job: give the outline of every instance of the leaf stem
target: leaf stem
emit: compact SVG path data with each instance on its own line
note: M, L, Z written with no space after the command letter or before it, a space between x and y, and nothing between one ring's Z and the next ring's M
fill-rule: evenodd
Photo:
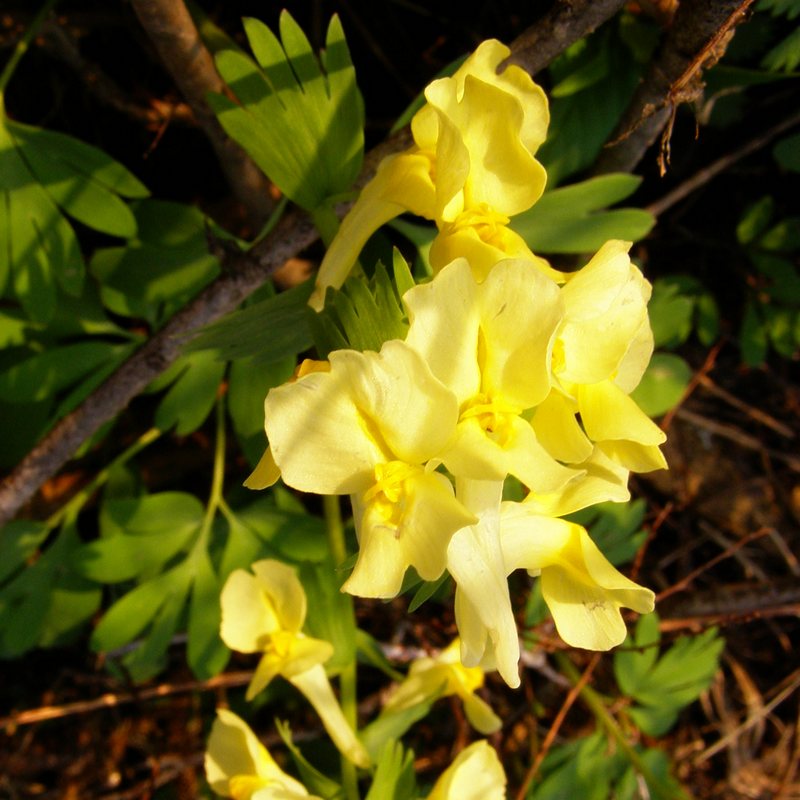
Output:
M347 559L347 550L339 497L326 494L323 498L323 506L330 551L335 564L340 565ZM355 658L344 667L339 675L340 702L344 716L353 731L357 730L357 686L356 663ZM356 767L350 760L342 755L341 760L342 783L347 800L360 800ZM354 614L352 598L347 594L348 601L348 614Z
M140 436L136 441L96 474L95 478L45 521L47 528L51 530L59 526L66 519L75 516L81 508L89 499L108 479L114 469L124 464L159 437L163 432L157 428L151 428Z
M631 745L614 717L608 710L600 694L587 685L583 685L579 692L582 699L592 712L598 721L615 741L630 762L633 767L646 781L655 798L659 800L674 800L679 797L683 800L689 800L689 796L682 790L675 791L654 774L644 761L639 753ZM555 658L562 673L576 686L580 680L580 674L569 659L564 653L555 653Z
M3 104L3 94L19 62L27 51L45 19L55 5L58 0L47 0L42 7L18 42L9 60L0 74L0 117L4 113Z
M226 439L225 414L225 404L223 396L219 396L216 401L215 408L216 433L211 486L205 514L199 534L194 546L194 551L201 551L207 548L208 539L216 513L223 501L223 491L225 467Z

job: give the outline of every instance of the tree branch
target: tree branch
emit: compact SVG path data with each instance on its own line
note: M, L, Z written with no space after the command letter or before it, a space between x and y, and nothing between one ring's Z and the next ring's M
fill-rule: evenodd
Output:
M319 237L306 214L295 210L288 213L269 236L247 253L225 257L222 275L176 315L102 385L69 415L58 422L0 485L0 527L11 520L36 491L70 459L79 446L122 410L177 358L187 337L201 326L209 324L233 310L272 275L286 260L296 256ZM512 60L531 73L543 68L541 53L530 43L550 40L553 35L554 15L550 14L524 33L513 45L527 48L523 54L513 51ZM388 139L369 153L357 185L362 186L374 173L383 157L408 147L412 139L407 126ZM559 18L558 41L562 50L583 36L589 28L582 17L571 17L571 24ZM586 8L596 5L585 0L576 1L570 8ZM349 204L341 204L336 211L343 215L347 211ZM611 16L611 3L600 3ZM145 4L145 0L135 0L137 6ZM548 50L548 56L553 57L559 53Z
M132 5L143 27L156 49L163 64L191 107L198 122L213 146L233 193L244 206L253 223L259 227L266 220L274 205L269 193L269 183L254 163L238 144L228 137L208 105L206 98L209 92L223 93L225 85L216 70L212 57L203 43L183 0L132 0Z
M592 169L594 174L633 171L660 133L667 126L661 152L668 158L669 137L676 106L682 102L693 99L700 93L702 70L714 64L721 57L734 28L744 17L753 0L681 0L672 25L658 53L651 63L647 73L634 95L611 140Z
M532 75L549 65L554 58L579 39L589 34L609 19L625 5L626 0L559 0L546 15L517 38L511 45L512 53L506 63L519 65Z

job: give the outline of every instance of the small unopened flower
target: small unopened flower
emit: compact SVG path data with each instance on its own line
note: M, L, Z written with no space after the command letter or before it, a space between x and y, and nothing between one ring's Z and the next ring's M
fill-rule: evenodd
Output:
M319 715L328 734L342 753L359 766L369 766L370 758L345 719L333 692L322 664L333 655L333 647L329 642L309 637L302 633L306 612L306 595L294 569L276 560L261 560L252 565L253 574L243 570L236 570L229 576L221 593L222 620L220 633L223 640L231 649L246 653L263 653L247 691L247 700L251 699L279 675L290 681L311 703Z
M437 780L427 800L505 800L506 776L496 752L484 739L474 743L461 752L450 766Z
M479 667L464 667L460 657L460 643L457 638L445 649L433 657L424 657L414 661L405 680L399 684L385 705L382 715L400 711L444 697L455 695L462 700L467 718L472 726L481 733L490 734L500 729L501 721L486 702L476 694L476 690L482 686L484 681L484 671Z
M218 709L208 742L205 757L205 772L210 787L218 795L236 800L295 800L300 797L309 800L321 800L310 794L300 782L283 772L246 723L234 713L225 709Z

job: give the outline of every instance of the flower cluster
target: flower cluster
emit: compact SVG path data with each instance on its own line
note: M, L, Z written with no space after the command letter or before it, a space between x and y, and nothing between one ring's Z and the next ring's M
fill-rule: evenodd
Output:
M508 588L508 575L518 569L540 577L543 596L565 643L601 651L619 644L627 634L620 610L652 611L654 594L625 577L605 558L585 529L563 517L598 502L628 500L628 473L664 468L663 434L629 396L642 377L654 348L647 308L651 287L628 257L629 243L609 240L579 271L565 275L534 254L509 225L510 218L530 207L543 192L547 174L535 157L549 124L546 97L525 72L513 66L497 72L509 50L495 40L483 43L452 77L435 81L424 91L427 102L412 120L413 148L385 159L343 222L322 263L310 305L321 310L328 288L341 286L366 239L382 224L408 210L435 222L438 232L430 252L434 279L410 289L402 298L409 324L406 338L386 340L379 351L336 350L324 361L303 361L290 381L270 391L265 401L265 426L269 447L246 485L262 489L280 479L301 492L350 496L358 545L356 563L341 589L359 597L394 598L411 566L423 580L436 581L447 571L456 582L455 612L460 638L439 655L418 660L387 702L380 716L400 715L447 695L460 696L471 725L485 735L498 729L501 721L477 694L485 670L496 669L510 686L518 686L519 640ZM248 692L248 699L281 674L310 699L335 744L355 765L368 765L370 756L339 710L322 665L331 656L331 644L304 636L305 596L293 569L272 560L232 574L223 592L222 638L235 650L263 653ZM284 774L238 716L222 710L211 734L206 770L213 790L243 800L309 796L305 788ZM502 797L505 777L494 752L483 741L465 750L439 780L428 798ZM527 490L522 502L504 501L504 488L510 478Z
M270 391L265 402L265 425L270 447L248 485L264 486L281 476L287 485L306 492L350 495L359 545L357 563L342 589L358 596L388 598L397 594L408 566L426 580L437 580L446 569L457 583L455 606L464 665L496 667L509 685L518 686L519 645L506 576L518 568L541 576L543 593L560 635L569 645L604 650L622 642L625 635L621 606L645 613L653 608L653 593L626 579L606 560L583 528L560 517L600 501L626 501L628 473L665 467L659 447L666 437L630 398L648 363L654 344L646 310L651 287L628 257L629 243L608 241L583 268L569 276L556 272L529 251L506 226L509 216L528 208L542 193L546 174L534 156L547 128L547 105L541 90L518 67L495 73L508 50L492 40L481 45L453 77L436 81L425 90L428 102L412 120L415 148L387 159L346 219L321 268L313 304L320 305L325 287L341 283L360 246L378 224L407 209L435 220L439 229L433 262L440 268L431 282L410 289L403 298L410 325L405 341L389 340L378 352L334 351L326 362L306 362L291 382ZM511 475L529 490L522 503L502 502L504 482Z

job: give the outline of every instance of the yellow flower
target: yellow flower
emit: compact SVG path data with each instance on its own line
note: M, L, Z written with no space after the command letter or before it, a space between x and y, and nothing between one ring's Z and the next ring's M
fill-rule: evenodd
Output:
M646 308L652 289L628 256L629 242L608 241L586 265L571 277L561 291L564 307L563 317L555 338L552 354L553 390L536 411L531 423L540 441L555 458L576 465L591 457L596 443L601 443L603 454L629 469L644 471L665 467L666 463L658 447L666 438L663 432L643 413L629 396L642 377L652 354L653 340Z
M460 407L456 435L451 445L439 457L453 475L478 480L503 480L509 472L536 491L554 491L577 473L560 465L539 443L523 412L541 403L551 390L550 362L554 336L564 314L559 288L527 261L510 259L499 262L483 283L477 283L466 259L457 259L436 275L430 283L412 288L403 297L409 315L410 327L406 342L424 357L433 372L456 395Z
M490 734L500 729L502 723L487 703L474 693L483 685L484 671L479 667L465 667L460 660L460 643L457 638L445 649L435 656L421 658L414 661L405 680L397 687L383 708L382 715L400 711L447 696L456 695L463 701L466 715L471 725L482 734Z
M506 775L495 751L484 739L472 744L460 753L451 765L439 778L428 796L427 800L505 800Z
M322 664L332 656L334 647L328 642L305 636L301 631L306 615L306 595L294 569L274 560L261 560L252 565L253 574L237 569L228 577L221 594L222 619L220 633L222 639L231 649L246 653L264 652L247 691L246 699L250 700L279 675L290 681L313 705L331 738L342 753L359 766L368 766L371 760L345 719L334 695Z
M454 497L452 486L444 476L424 466L448 445L454 435L459 405L453 393L436 379L421 356L402 341L387 341L379 353L342 350L330 354L330 370L313 372L269 392L265 404L265 425L271 453L287 485L306 492L352 495L355 523L361 549L354 569L343 588L354 595L391 598L399 591L406 568L413 565L424 580L436 580L445 568L447 543L454 532L475 519Z
M434 81L424 90L427 102L414 117L411 124L415 147L385 159L348 214L322 262L310 305L320 311L327 286L340 287L368 237L383 224L407 210L437 222L446 238L471 239L470 253L482 271L498 251L505 257L524 255L547 271L547 263L533 256L518 236L509 230L500 231L508 217L527 209L542 195L547 175L534 154L544 140L550 118L544 93L523 70L511 65L497 75L497 69L510 50L494 39L482 43L453 76ZM456 245L452 241L433 246L432 257L438 270L448 262Z
M626 628L619 609L623 606L644 614L651 612L654 606L654 593L623 576L605 557L582 527L565 520L542 516L525 503L503 503L501 513L501 542L507 572L521 568L541 575L542 593L562 639L571 646L595 650L608 650L625 640Z
M301 797L310 800L321 800L317 797L309 795L305 787L292 777L283 772L246 723L234 713L225 709L218 709L216 719L213 724L205 756L205 771L210 787L216 794L236 800L294 800Z

